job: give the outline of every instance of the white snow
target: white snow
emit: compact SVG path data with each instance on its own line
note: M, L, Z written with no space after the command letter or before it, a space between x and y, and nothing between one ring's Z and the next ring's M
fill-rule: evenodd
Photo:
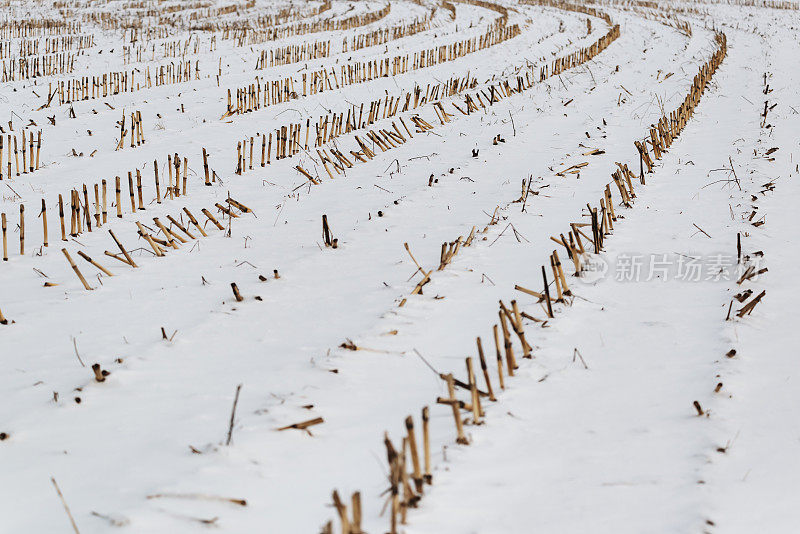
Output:
M329 519L341 531L330 492L361 492L364 532L389 532L385 431L398 449L411 414L420 446L422 408L429 405L433 483L399 529L406 533L649 532L791 532L799 522L794 491L800 481L795 306L797 301L795 228L800 70L797 11L762 2L593 4L622 28L618 39L591 61L464 116L464 93L441 100L452 120L442 125L429 104L398 116L420 115L435 128L377 155L330 180L313 150L235 175L237 141L311 118L470 73L484 90L533 63L537 68L595 42L610 29L602 19L555 7L503 2L522 35L454 60L224 118L228 90L340 64L403 55L481 35L500 13L474 4L455 2L456 20L439 3L397 1L383 20L343 32L320 32L238 47L220 31L191 31L176 26L141 62L124 63L122 49L131 35L83 20L81 33L94 35L96 44L75 58L75 73L0 84L4 137L34 121L43 138L39 171L8 177L4 147L1 210L8 218L9 261L0 263L0 309L10 324L0 327L0 474L0 532L69 532L72 527L50 477L55 478L81 534L105 532L318 532ZM46 107L48 83L181 60L160 55L160 43L188 40L197 38L200 79L83 101ZM619 161L640 172L634 141L649 138L649 126L682 102L698 69L715 53L714 29L725 32L729 49L686 127L640 186L632 209L622 207L611 177ZM546 320L544 307L514 285L542 292L541 267L557 249L572 293L547 322L523 321L534 358L527 360L512 333L519 369L498 388L492 326L498 322L498 300L515 301L527 315ZM467 381L464 357L476 357L480 335L498 401L483 400L483 425L465 425L470 445L458 445L451 407L435 403L448 392L437 371ZM564 248L551 240L588 217L610 181L618 218L601 254L583 257L606 274L577 277ZM109 224L61 242L57 195L64 195L69 233L69 191L101 182L109 182ZM64 15L48 4L13 0L4 7L4 24L33 17L78 20L86 13L131 14L135 2L74 3ZM254 70L259 51L324 39L332 42L331 57ZM134 223L139 220L164 240L151 218L167 223L170 214L198 237L156 259ZM376 46L341 54L342 38L431 17L432 29ZM321 3L257 2L213 21L241 22L288 7L309 14ZM122 110L142 114L146 144L116 151ZM167 155L188 157L188 195L166 199ZM378 11L383 1L337 2L306 22ZM131 215L126 173L141 171L145 209ZM467 237L475 226L475 239L439 271L441 244ZM254 211L231 220L213 207L230 196ZM137 270L103 253L117 251L108 229L131 251ZM93 290L85 290L60 251L67 248ZM422 277L403 244L431 276L421 295L410 295ZM322 245L321 215L326 214L338 248ZM112 206L115 176L122 177L122 220ZM204 187L202 148L220 180ZM351 132L331 143L347 155L357 147ZM19 255L19 204L25 204L25 255ZM275 429L318 417L325 421L304 431ZM47 204L49 247L42 247L41 199ZM209 235L203 238L180 212L187 206ZM163 202L155 203L153 161L158 160ZM114 273L110 278L76 255L79 249ZM769 271L736 284L748 263ZM748 316L735 313L763 290L767 293ZM230 445L226 445L234 394L241 383ZM299 163L322 182L314 186L293 168ZM204 222L203 207L214 213L226 231ZM734 304L726 321L732 296L749 289L753 296ZM111 374L98 383L90 367L96 363ZM520 184L531 178L531 191L522 209ZM748 259L737 266L736 234ZM586 161L579 174L555 174ZM1 34L16 53L20 39ZM691 36L669 24L689 22ZM391 128L392 118L378 120L374 128ZM236 302L230 284L236 283L244 301ZM245 507L215 497L246 499Z

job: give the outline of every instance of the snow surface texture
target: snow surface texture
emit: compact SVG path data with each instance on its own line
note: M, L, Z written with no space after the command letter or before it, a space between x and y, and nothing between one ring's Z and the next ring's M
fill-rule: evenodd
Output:
M429 406L432 481L397 531L410 533L645 532L792 532L800 520L794 491L800 481L795 350L797 344L794 227L798 187L799 15L795 5L769 2L591 4L620 26L620 36L594 58L465 115L464 97L545 66L595 42L611 29L604 19L565 6L506 3L509 17L479 4L392 1L388 14L368 24L240 45L229 26L288 8L303 18L279 22L278 27L379 12L385 2L135 4L115 1L54 8L51 3L5 2L3 66L19 63L21 40L45 42L46 36L13 34L14 20L82 21L73 34L94 36L94 45L74 54L74 72L0 84L4 144L1 212L6 213L8 260L0 263L0 309L8 324L0 326L0 474L0 532L55 532L81 532L317 532L332 519L334 533L343 530L330 494L336 488L353 514L349 495L360 490L363 532L389 532L386 432L399 451L411 414L421 454L421 408ZM314 148L261 167L259 140L253 169L236 175L236 143L291 123L312 124L327 113L470 75L477 87L441 100L450 120L441 122L431 103L374 124L387 129L402 116L411 133L386 152L371 141L374 158L329 177ZM522 34L450 61L290 100L246 114L227 114L227 91L339 65L410 54L480 35L500 24L518 24ZM59 81L138 68L197 60L200 78L42 109ZM727 36L727 53L681 134L640 184L636 141L650 140L649 127L682 103L698 70L716 51L715 29ZM556 238L597 208L617 161L635 172L635 201L627 209L611 183L617 220L596 255L586 239L581 277ZM452 408L435 402L449 393L438 372L468 381L463 358L473 356L478 388L486 389L475 349L480 335L497 401L483 400L482 425L465 424L469 445L457 444ZM498 302L517 300L533 359L523 359L519 339L511 333L519 367L499 388L492 328L498 321ZM93 214L95 182L109 183L108 223L62 242L57 197L63 195L69 234L69 191L86 185ZM7 176L8 137L23 130L43 133L38 171ZM330 57L254 70L259 51L331 39ZM548 316L542 301L513 287L543 291L542 264L556 298L548 256L557 249L571 292ZM343 53L342 38L425 20L425 31ZM167 198L167 154L188 158L188 194ZM141 112L145 144L117 149L123 112ZM168 240L153 216L187 240L157 259L134 221L158 240ZM130 213L127 175L141 171L145 209ZM349 156L362 129L325 144ZM233 197L253 211L231 219L217 208ZM459 252L439 271L441 246L462 236ZM120 254L109 228L132 255L136 269L103 253ZM321 237L321 216L325 213L338 247L326 247ZM121 177L123 219L116 218L114 177ZM92 290L86 290L59 249L66 248ZM203 147L217 179L204 187ZM162 203L155 202L153 160L159 163ZM20 256L19 210L25 204L25 252ZM49 247L43 247L41 201L47 206ZM77 255L80 250L114 274L110 278ZM434 127L423 134L411 124L416 113ZM324 421L304 430L278 428L317 418ZM424 279L415 262L431 275L420 295L411 292ZM207 237L190 224L183 207L195 214ZM221 232L200 212L205 207L223 224ZM207 10L229 5L238 9L211 17ZM126 61L124 46L146 50ZM198 239L178 232L169 214ZM91 366L111 373L98 383ZM105 26L84 15L104 12ZM131 22L143 23L133 45ZM470 392L459 388L457 398L470 404ZM300 164L318 184L294 170ZM750 314L736 313L756 299ZM166 54L175 43L186 53ZM202 21L221 25L199 31ZM144 34L160 26L167 35Z

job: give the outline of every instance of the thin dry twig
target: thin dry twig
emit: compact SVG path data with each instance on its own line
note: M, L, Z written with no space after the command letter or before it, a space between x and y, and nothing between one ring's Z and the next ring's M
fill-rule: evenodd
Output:
M70 522L73 529L76 534L80 534L80 532L68 506L58 485L54 477L51 476L51 481L54 486L61 501L63 505Z
M229 426L226 443L226 447L230 445L232 438L232 434L234 425L236 408L238 403L239 394L243 384L239 384L236 390L235 397L232 409Z

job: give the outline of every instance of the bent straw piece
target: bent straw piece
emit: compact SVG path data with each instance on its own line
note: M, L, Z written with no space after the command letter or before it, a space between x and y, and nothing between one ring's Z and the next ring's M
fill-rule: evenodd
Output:
M424 277L411 292L412 295L418 294L422 294L422 288L424 285L430 281L430 277L433 271L433 270L426 272Z
M224 228L213 216L205 207L201 211L218 229L223 230L224 230Z
M309 420L293 424L282 427L276 429L277 431L281 431L289 429L295 429L304 430L308 427L323 423L324 419L322 417L318 417Z
M118 260L119 261L126 264L126 265L130 266L130 265L125 258L119 256L119 255L106 250L104 253L105 255Z
M112 230L109 229L109 232L113 239L124 256L128 264L134 268L137 268L137 266L130 256L127 251L120 242L115 235ZM111 254L107 254L113 257L116 257Z
M518 285L515 285L515 290L517 290L524 293L537 298L541 302L545 300L546 296L540 293L523 287Z
M90 257L82 251L78 251L77 254L91 264L100 270L109 277L114 275L104 267Z
M408 243L404 243L404 246L412 260L415 264L416 265L418 270L424 272L422 273L426 272L424 270L417 261L411 252Z
M170 215L167 215L167 219L180 230L190 238L192 239L196 239L196 237L192 234L181 224L174 218ZM173 235L175 235L174 232Z
M525 350L525 357L531 358L531 352L532 348L528 342L525 336L523 326L521 313L520 312L516 300L512 300L511 302L514 315L515 328L519 334L520 340Z
M228 208L218 203L215 203L214 206L218 208L222 213L227 215L232 218L239 218L239 215L238 215L234 213Z
M62 252L79 279L82 283L86 290L93 290L93 288L89 285L77 266L69 254L66 248L62 248Z
M226 202L227 202L235 207L244 213L251 213L252 211L250 208L244 205L230 197L229 196L226 200Z
M193 215L188 209L189 208L184 207L183 210L187 215L189 219L195 226L201 234L202 236L207 237L207 235L203 228L201 227L196 219Z
M161 248L144 228L141 223L137 221L136 224L139 229L140 235L149 243L155 254L159 257L164 257L163 251Z
M188 240L182 237L182 236L172 229L168 227L165 227L170 236L171 236L176 240L181 242L182 243L186 243L189 241Z
M174 249L178 249L179 247L174 241L170 232L166 228L160 221L157 217L154 217L153 220L156 225L161 231L166 239L167 244Z

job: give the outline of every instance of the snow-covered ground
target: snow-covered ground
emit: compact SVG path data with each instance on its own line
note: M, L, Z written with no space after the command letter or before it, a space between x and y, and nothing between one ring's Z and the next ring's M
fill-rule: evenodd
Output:
M360 491L362 532L391 532L391 480L384 435L400 453L411 415L419 456L424 456L422 410L429 409L431 480L420 499L408 496L416 481L409 447L397 499L405 520L395 530L410 533L645 532L792 532L800 522L794 490L800 484L797 367L795 216L798 185L800 15L788 3L604 2L579 6L556 3L391 1L387 14L385 2L134 3L115 0L61 6L32 2L6 2L0 37L5 65L19 62L20 40L41 41L69 34L94 36L94 45L75 53L73 72L0 84L4 136L0 209L6 216L8 261L0 263L0 390L0 532L320 532L347 532L331 499L336 489L353 523L352 494ZM491 27L519 25L520 35L433 65L307 95L299 87L303 73L415 53L483 36ZM352 165L329 177L313 142L318 118L432 87L455 77L476 81L451 96L437 95L448 121L430 100L324 144L350 158ZM181 60L193 62L190 80L62 104L47 98L62 80L136 69L136 73ZM721 46L714 31L727 38L727 51L686 125L641 184L637 141L650 141L650 126L682 104L698 72ZM496 401L481 398L484 415L476 425L470 407L458 411L469 444L457 444L454 418L444 374L468 383L465 357L472 357L479 390L488 391L477 357L480 336ZM616 218L597 255L590 245L591 225L582 227L581 277L559 240L597 208L609 182ZM532 359L511 330L518 369L500 387L493 326L499 325L498 301L517 304ZM297 98L242 114L226 113L229 90L292 77ZM240 28L290 8L278 28L363 17L367 23L249 43ZM309 148L260 166L260 134L311 120ZM330 56L255 70L260 51L329 40ZM39 170L9 176L5 169L22 128L42 136ZM86 185L92 226L62 242L58 208L61 195L70 234L70 191ZM424 20L427 30L343 53L342 39ZM542 300L514 287L543 292L542 265L554 300L557 292L549 257L557 250L571 294L554 304L551 319ZM120 120L140 111L145 143L118 149ZM592 58L554 75L553 63L606 37L609 45ZM187 190L169 198L167 156L186 158ZM626 208L610 175L627 163L636 197ZM256 138L254 168L236 174L237 142ZM108 219L96 227L94 184L108 186ZM388 150L366 137L369 129L395 131L404 139ZM142 177L142 205L132 210L127 173L134 181ZM356 136L368 143L375 156L358 162ZM451 261L441 262L443 244L459 241ZM117 218L114 178L120 177L122 218ZM338 246L324 246L323 214ZM206 188L203 150L217 179ZM47 206L48 246L43 246L42 205ZM66 249L90 288L77 277L61 249ZM110 229L138 266L127 265ZM24 209L24 254L20 254L20 205ZM125 46L141 47L142 57L124 58ZM471 391L459 387L456 398L472 405ZM433 127L424 133L412 124L417 115ZM156 201L154 162L159 165L160 203ZM108 276L78 254L79 250L114 275ZM278 429L322 418L307 429ZM185 55L165 52L189 42ZM92 364L110 373L98 382ZM478 108L465 114L469 94Z

